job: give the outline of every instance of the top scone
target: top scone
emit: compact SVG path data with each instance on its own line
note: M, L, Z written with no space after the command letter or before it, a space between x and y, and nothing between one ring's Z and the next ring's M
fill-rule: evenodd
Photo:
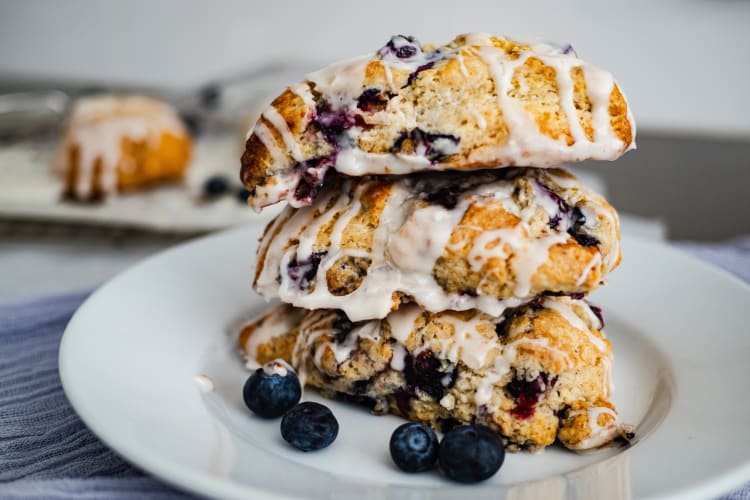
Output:
M305 81L287 89L270 104L249 134L242 160L241 178L251 193L248 201L256 209L284 200L297 207L310 204L319 190L328 169L332 168L346 175L401 174L425 170L472 169L524 166L546 167L589 159L612 160L634 146L635 126L627 102L611 74L579 60L570 46L558 47L546 44L524 44L504 38L475 33L459 36L449 44L436 48L418 43L413 37L395 36L377 53L338 63L308 75Z

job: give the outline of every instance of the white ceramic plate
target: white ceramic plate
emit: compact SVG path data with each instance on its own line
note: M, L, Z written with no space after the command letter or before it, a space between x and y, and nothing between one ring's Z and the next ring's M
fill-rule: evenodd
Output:
M245 228L201 239L150 258L101 287L76 313L65 332L60 353L60 371L65 391L82 419L102 440L136 465L179 487L215 497L252 498L273 494L276 498L443 499L463 497L475 499L576 498L708 498L750 480L750 434L747 423L750 407L746 384L750 377L748 321L750 287L720 271L666 247L632 238L624 238L624 262L593 299L603 306L608 320L606 331L615 349L615 401L625 422L637 425L637 437L633 446L579 454L553 447L538 455L522 453L508 455L501 471L488 482L471 486L456 485L433 473L410 475L396 471L386 451L390 433L402 420L392 416L374 417L360 407L327 401L340 421L340 433L334 445L320 452L302 453L289 448L279 436L278 421L263 421L251 415L241 401L241 388L247 375L234 346L234 330L241 321L267 307L250 289L258 228ZM212 392L202 392L197 375L207 375L216 387ZM309 390L305 398L320 399Z
M50 171L52 145L18 145L0 148L0 218L20 220L37 220L107 226L122 226L149 230L188 234L225 228L252 221L267 220L270 214L279 210L281 205L259 215L237 199L233 193L211 202L201 201L201 189L206 179L213 175L222 175L239 186L238 171L241 143L239 134L205 135L196 140L194 153L184 181L179 184L167 184L114 197L110 197L99 203L78 203L61 200L62 180Z

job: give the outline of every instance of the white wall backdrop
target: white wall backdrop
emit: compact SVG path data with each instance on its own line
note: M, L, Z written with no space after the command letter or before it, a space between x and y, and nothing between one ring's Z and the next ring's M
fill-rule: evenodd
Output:
M280 57L327 61L375 50L394 33L414 34L423 41L443 42L460 32L483 31L571 42L583 58L611 70L625 89L642 128L678 130L750 137L750 1L737 0L539 1L470 0L434 1L381 0L365 2L350 0L293 1L185 0L69 1L0 1L0 77L88 79L184 87Z

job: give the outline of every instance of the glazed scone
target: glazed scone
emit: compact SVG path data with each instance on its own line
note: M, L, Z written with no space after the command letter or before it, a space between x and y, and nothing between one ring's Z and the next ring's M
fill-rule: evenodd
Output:
M351 323L341 311L321 310L306 313L284 304L259 321L249 323L240 331L239 344L248 361L261 364L280 358L291 364L305 383L330 395L340 394L371 403L376 412L389 412L442 429L458 423L482 423L498 431L511 449L527 448L538 449L552 444L556 439L571 449L587 449L604 445L621 434L616 411L610 400L612 363L611 345L601 331L600 311L584 301L563 297L547 297L497 318L475 311L429 313L415 304L406 304L385 319Z
M167 104L154 99L140 96L118 96L106 95L79 99L73 106L68 120L66 132L58 148L53 167L64 178L64 197L78 200L95 200L114 193L133 190L159 182L181 179L188 165L192 148L192 141L187 130L173 108Z
M589 159L613 160L634 146L635 126L626 99L611 74L578 59L570 46L559 47L542 43L528 44L480 33L462 35L441 48L420 44L413 37L395 36L376 53L332 65L310 75L301 83L288 88L272 102L249 132L242 161L242 180L251 192L250 203L257 209L285 199L295 207L312 203L329 168L352 177L373 174L403 174L426 170L497 168L511 166L546 167Z
M267 299L275 298L305 309L342 309L351 320L382 319L402 302L415 301L430 311L478 309L498 317L506 307L516 307L543 293L584 294L594 290L620 259L618 215L602 197L586 189L570 174L560 169L511 168L484 171L423 173L406 176L332 177L311 206L296 208L289 206L268 225L259 245L254 288Z

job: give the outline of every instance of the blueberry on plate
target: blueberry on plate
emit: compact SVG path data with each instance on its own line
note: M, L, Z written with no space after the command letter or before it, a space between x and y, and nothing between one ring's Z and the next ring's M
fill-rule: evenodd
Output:
M497 472L503 463L505 455L503 443L499 435L487 427L480 425L465 425L454 428L445 435L440 445L438 456L438 462L444 474L450 479L464 483L473 483L485 480Z
M267 418L275 418L280 416L297 404L301 397L301 387L297 376L289 365L280 360L269 362L254 372L246 381L243 388L243 399L248 408L260 417Z
M203 193L204 197L211 199L219 197L227 193L229 189L229 183L225 176L218 175L214 175L205 180L203 187Z
M393 433L390 440L390 454L395 464L402 470L406 472L423 472L432 468L437 461L439 445L437 436L431 428L421 423L411 422L399 426Z
M315 402L302 402L284 414L281 423L281 434L284 440L294 447L304 452L317 450L327 447L335 440L338 434L339 424L330 409L323 405Z
M238 189L237 194L237 200L242 203L247 203L247 201L251 193L250 190L247 189L243 187Z

